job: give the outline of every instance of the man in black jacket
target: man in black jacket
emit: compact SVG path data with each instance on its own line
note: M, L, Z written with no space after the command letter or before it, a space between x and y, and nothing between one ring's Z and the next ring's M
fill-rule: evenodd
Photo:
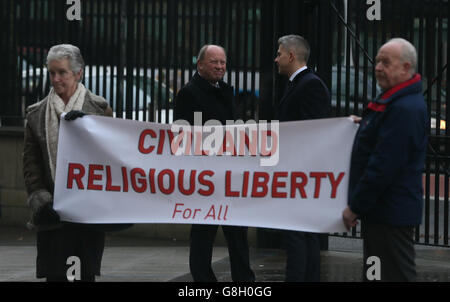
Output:
M330 93L328 89L321 79L314 74L306 65L309 57L310 49L308 42L302 37L297 35L282 36L278 41L279 47L275 61L277 63L279 73L288 77L289 81L284 94L279 103L277 118L280 122L322 118L328 117L331 109ZM284 237L287 255L286 274L286 281L311 281L316 282L320 281L320 245L319 234L293 231L284 231Z
M227 120L234 120L233 88L222 80L226 70L226 56L225 51L222 47L214 45L206 45L201 48L197 58L197 71L190 82L183 87L178 93L175 102L175 120L183 119L194 125L194 112L201 112L203 121L215 119L225 125ZM195 282L213 282L217 281L211 266L214 239L219 225L205 225L200 224L191 226L190 249L190 270ZM254 281L255 277L249 262L249 251L247 237L247 227L227 226L221 226L228 244L232 277L233 281Z

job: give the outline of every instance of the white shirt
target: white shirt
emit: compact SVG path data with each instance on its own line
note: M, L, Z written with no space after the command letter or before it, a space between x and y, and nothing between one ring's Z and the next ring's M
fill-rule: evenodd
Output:
M303 66L293 73L289 79L289 80L291 83L296 76L298 74L304 70L308 69L307 68L307 66Z

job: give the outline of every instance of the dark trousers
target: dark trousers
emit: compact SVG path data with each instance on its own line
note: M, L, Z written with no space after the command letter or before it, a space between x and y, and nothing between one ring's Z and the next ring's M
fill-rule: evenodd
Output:
M283 231L284 237L284 244L286 251L287 260L286 265L286 275L285 282L320 282L320 239L319 234L315 233L302 232L298 231L289 231Z
M61 282L67 279L66 274L71 264L67 264L67 259L72 256L78 257L80 264L81 281L91 281L95 280L95 275L100 275L101 260L103 255L105 239L105 233L85 225L65 223L62 227L52 230L38 232L36 241L37 245L37 259L36 263L37 271L36 276L39 278L45 277L49 281L56 281Z
M192 225L190 239L190 256L189 260L191 273L195 282L216 282L217 280L211 266L214 240L218 229L218 225L202 225ZM232 280L236 282L241 282L245 281L250 282L255 281L255 276L250 267L248 242L247 239L247 227L225 226L221 226L227 242L231 267Z
M367 265L367 259L372 256L378 257L381 271L379 276L383 282L410 282L415 281L416 277L415 259L415 255L413 235L413 227L398 227L386 225L362 223L362 235L364 240L363 247L363 281L377 281L375 276L374 267L375 263L371 261ZM370 279L366 278L369 270Z

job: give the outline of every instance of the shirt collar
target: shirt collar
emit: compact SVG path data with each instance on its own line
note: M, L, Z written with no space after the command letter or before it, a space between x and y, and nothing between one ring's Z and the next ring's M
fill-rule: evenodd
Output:
M307 68L307 66L303 66L293 73L289 79L290 82L292 82L297 75L304 70L308 69Z

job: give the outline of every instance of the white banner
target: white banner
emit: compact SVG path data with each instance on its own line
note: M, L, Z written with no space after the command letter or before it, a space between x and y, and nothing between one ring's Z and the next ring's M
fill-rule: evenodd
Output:
M96 116L85 116L72 121L61 120L58 149L54 207L63 221L86 223L166 223L235 225L320 232L343 232L342 212L347 205L348 174L352 144L358 126L348 118L336 118L273 124L234 125L220 128L227 131L222 133L223 144L207 131L201 127L185 128L183 132L172 132L171 125L140 122ZM206 151L216 148L214 153Z

